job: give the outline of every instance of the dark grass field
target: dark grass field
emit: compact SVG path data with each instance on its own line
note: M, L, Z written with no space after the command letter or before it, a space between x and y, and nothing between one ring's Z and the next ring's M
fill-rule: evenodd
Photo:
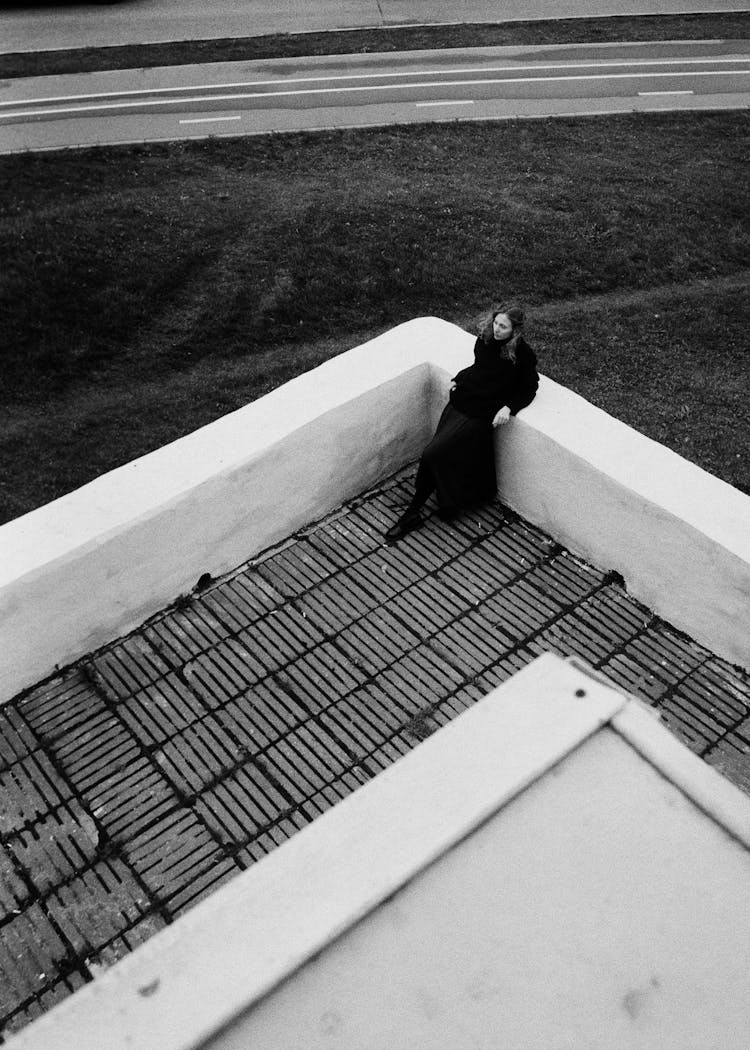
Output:
M0 343L2 349L0 519L12 518L264 394L290 377L406 319L432 313L469 328L496 297L519 299L529 308L528 338L539 352L541 371L738 487L750 492L750 444L747 265L750 254L746 187L750 116L744 112L637 114L610 118L439 125L1 157L0 163Z
M73 49L0 55L0 78L6 78L224 61L247 61L261 59L319 55L485 46L517 46L595 42L642 41L692 39L750 39L750 15L749 11L732 13L634 16L537 20L489 24L485 23L448 26L423 26L293 34L277 34L257 37L191 41L168 43Z

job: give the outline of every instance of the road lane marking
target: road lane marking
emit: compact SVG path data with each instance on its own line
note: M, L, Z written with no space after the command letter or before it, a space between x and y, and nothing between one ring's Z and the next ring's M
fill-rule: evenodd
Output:
M639 91L638 95L643 97L650 96L664 96L687 95L694 95L694 90L664 90L662 91Z
M653 66L668 65L746 63L750 62L750 56L729 56L712 58L647 59L641 60L577 63L537 64L446 69L380 72L287 78L220 83L212 85L178 85L171 87L161 87L123 90L118 92L106 92L0 101L0 107L31 104L37 105L58 102L85 101L115 97L150 96L180 91L187 92L207 90L231 90L287 84L330 82L353 80L472 74L507 73L561 69L611 69L628 66L646 68Z
M179 120L179 124L194 124L211 122L241 120L242 119L242 115L235 115L231 116L215 117L192 118Z
M390 77L405 77L500 73L511 73L529 71L591 69L613 69L621 67L647 67L669 65L683 66L693 64L705 65L750 62L750 56L737 55L708 58L695 57L635 60L578 62L547 64L530 62L524 65L513 65L478 67L461 67L432 70L407 70L401 71L341 74L290 78L284 78L223 85L228 88L265 86L281 84L310 83L383 78Z
M416 102L415 107L421 107L461 105L473 105L475 100L442 100L440 101L432 101Z
M676 78L693 77L750 76L750 70L717 70L678 73L666 72L576 75L568 77L538 77L475 79L464 81L447 81L436 84L397 84L304 89L273 92L251 92L243 94L214 95L117 102L87 106L58 107L45 110L22 110L16 113L0 113L0 120L12 118L107 112L114 109L127 110L143 107L151 108L155 107L241 101L317 95L329 95L372 92L413 90L423 88L435 88L511 84L525 84L630 79L654 79L659 77Z

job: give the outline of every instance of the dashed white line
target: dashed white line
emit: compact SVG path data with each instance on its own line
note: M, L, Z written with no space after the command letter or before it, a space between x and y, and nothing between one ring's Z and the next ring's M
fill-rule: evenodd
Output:
M662 91L639 91L638 95L643 97L652 96L664 96L687 95L694 95L694 90L664 90Z
M179 124L195 124L211 122L240 120L242 115L232 115L234 116L212 117L196 118L180 119Z
M447 106L474 105L474 100L442 100L438 101L416 102L414 106L418 107Z

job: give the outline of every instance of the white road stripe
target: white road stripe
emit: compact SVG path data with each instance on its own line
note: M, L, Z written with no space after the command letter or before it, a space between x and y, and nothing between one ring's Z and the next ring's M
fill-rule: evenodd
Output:
M586 62L566 62L547 64L530 62L523 65L510 65L479 67L462 67L428 70L378 72L290 78L284 78L262 81L253 81L246 84L226 85L227 87L264 86L279 84L354 80L399 77L430 76L499 73L511 73L527 71L590 69L613 69L623 67L645 67L671 65L750 63L750 56L738 56L672 58L631 60L610 60Z
M416 102L415 107L423 107L440 106L473 105L475 100L442 100L440 101L436 101Z
M232 115L234 116L214 117L180 119L178 124L193 124L222 121L230 121L242 119L241 115Z
M691 90L678 90L668 91L639 91L638 95L643 97L652 96L664 96L687 95L692 95L695 93Z
M19 105L93 100L114 97L149 96L179 91L200 91L208 89L231 90L287 84L293 84L407 77L500 73L511 73L534 70L599 69L625 67L646 67L668 65L750 63L750 56L726 56L726 57L651 59L620 61L615 60L584 63L530 64L513 66L498 66L428 70L380 72L287 78L220 83L212 85L180 85L147 89L127 89L122 91L46 97L13 101L0 101L0 107Z
M525 84L628 79L632 80L643 79L693 77L691 78L750 75L750 70L718 70L679 73L665 72L579 75L564 77L492 78L482 80L448 81L437 84L398 84L291 90L275 92L251 92L244 94L211 95L183 98L155 99L146 103L149 108L178 104L183 106L212 102L232 102L262 98L267 99L315 95L331 95L352 93L413 90L418 88L453 87L502 84ZM63 107L44 110L21 110L17 113L0 113L0 120L19 116L24 117L106 112L115 109L132 109L143 106L144 100L73 107Z

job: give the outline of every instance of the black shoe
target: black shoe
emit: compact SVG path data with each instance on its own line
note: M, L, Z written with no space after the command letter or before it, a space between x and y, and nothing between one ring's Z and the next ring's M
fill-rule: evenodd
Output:
M394 543L401 539L410 532L421 527L423 523L423 519L418 511L405 513L385 534L386 543Z

